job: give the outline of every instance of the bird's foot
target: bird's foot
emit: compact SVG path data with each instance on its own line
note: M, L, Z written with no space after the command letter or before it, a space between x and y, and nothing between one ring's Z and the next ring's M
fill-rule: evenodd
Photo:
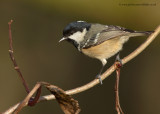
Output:
M102 83L101 74L99 74L96 76L97 80L98 78L101 85L104 83Z
M115 64L116 68L121 68L123 66L122 61L120 58L119 53L116 57Z

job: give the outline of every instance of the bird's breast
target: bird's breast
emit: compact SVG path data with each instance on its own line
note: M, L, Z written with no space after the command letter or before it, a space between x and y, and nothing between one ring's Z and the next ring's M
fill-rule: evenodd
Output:
M107 59L114 55L121 50L123 45L120 38L114 38L109 40L108 40L98 45L94 46L91 47L86 49L82 49L82 53L83 53L88 56L93 58L102 59Z

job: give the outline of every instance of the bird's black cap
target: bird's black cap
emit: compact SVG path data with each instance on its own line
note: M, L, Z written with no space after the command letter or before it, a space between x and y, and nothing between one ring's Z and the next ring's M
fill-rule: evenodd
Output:
M75 22L70 23L64 28L63 32L63 36L67 37L68 36L69 36L78 31L81 31L82 32L85 27L87 31L88 29L89 31L89 29L91 26L92 25L84 21L77 21Z

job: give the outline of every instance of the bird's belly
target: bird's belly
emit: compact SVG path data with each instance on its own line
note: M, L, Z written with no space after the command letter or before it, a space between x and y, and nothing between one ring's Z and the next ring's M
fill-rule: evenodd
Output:
M82 51L84 54L89 56L90 57L100 59L107 59L114 55L122 49L122 45L123 45L118 37L116 40L116 38L114 39L108 40L100 44L86 49L82 49Z

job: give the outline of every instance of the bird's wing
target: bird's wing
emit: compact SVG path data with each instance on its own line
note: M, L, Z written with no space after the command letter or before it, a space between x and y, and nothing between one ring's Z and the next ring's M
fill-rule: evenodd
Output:
M83 48L89 48L89 47L97 45L107 40L121 36L124 36L130 33L134 33L135 31L127 29L122 27L110 25L111 26L106 26L106 28L98 33L97 33L93 35L89 38L87 39L83 45Z

